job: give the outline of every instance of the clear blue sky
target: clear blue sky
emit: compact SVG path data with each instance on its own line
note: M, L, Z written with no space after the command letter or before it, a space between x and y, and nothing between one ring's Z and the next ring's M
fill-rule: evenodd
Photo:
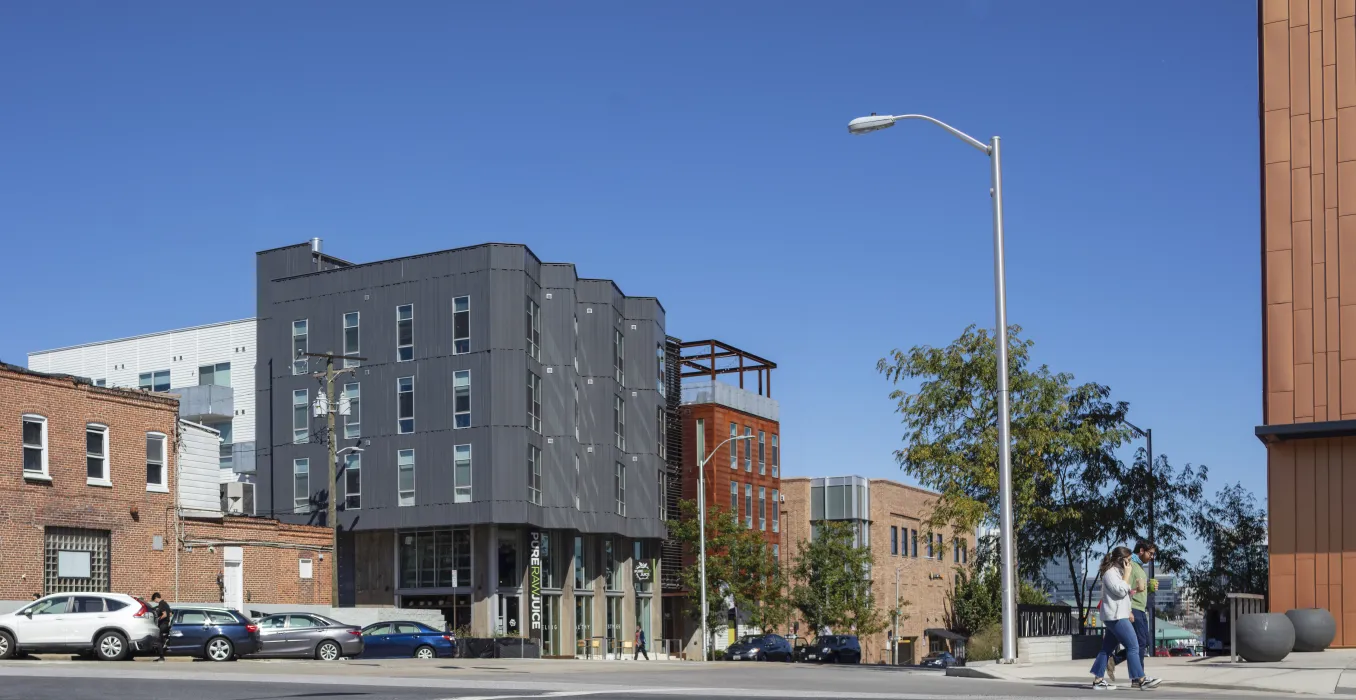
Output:
M627 294L659 296L675 336L721 338L779 362L774 388L782 407L786 473L900 477L891 455L902 435L875 362L893 347L948 343L969 323L993 325L988 161L943 132L916 121L865 138L848 137L846 121L872 111L930 113L980 137L1004 137L1011 318L1036 342L1037 360L1110 386L1173 461L1210 464L1214 485L1237 479L1264 496L1266 455L1251 432L1261 418L1256 13L1252 2L1024 2L795 3L11 2L0 4L0 221L5 253L0 359L23 364L27 351L254 315L254 251L322 236L333 254L361 262L489 241L523 242L548 261L575 262L582 276L613 277Z

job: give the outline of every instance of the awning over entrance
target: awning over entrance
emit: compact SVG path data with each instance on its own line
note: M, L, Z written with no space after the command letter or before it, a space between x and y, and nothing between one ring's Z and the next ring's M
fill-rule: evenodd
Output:
M928 637L936 637L953 641L959 641L963 642L967 639L964 635L948 630L940 628L930 628L924 630L924 635Z

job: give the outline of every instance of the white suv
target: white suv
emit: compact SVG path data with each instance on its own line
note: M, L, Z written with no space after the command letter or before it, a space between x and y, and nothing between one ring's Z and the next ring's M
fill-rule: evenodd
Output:
M0 659L9 659L20 653L63 653L92 654L96 659L114 661L127 659L134 653L154 650L159 642L159 631L150 608L139 599L127 595L108 593L52 594L39 599L13 613L0 616Z

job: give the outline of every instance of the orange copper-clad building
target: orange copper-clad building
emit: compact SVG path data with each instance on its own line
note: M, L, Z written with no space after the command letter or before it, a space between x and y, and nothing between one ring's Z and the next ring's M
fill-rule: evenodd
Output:
M1267 444L1270 566L1270 608L1275 611L1312 607L1328 608L1338 621L1336 646L1356 647L1356 0L1264 0L1259 5L1259 64L1262 177L1263 423L1255 432Z

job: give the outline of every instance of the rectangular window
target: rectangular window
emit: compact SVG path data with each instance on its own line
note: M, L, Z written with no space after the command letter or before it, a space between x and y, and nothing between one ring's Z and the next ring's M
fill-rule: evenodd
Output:
M398 450L398 506L415 506L415 449Z
M891 544L891 555L898 555L898 526L891 526L890 530Z
M624 385L624 337L620 330L614 330L614 369L616 382L620 385Z
M661 397L666 397L666 354L664 345L661 343L657 345L656 353L657 367L657 391Z
M622 398L618 396L614 396L614 429L615 445L617 449L625 451L626 447L625 438L625 404Z
M776 488L771 491L772 517L772 532L777 533L779 532L779 513L780 507L779 492Z
M398 306L397 311L397 362L413 361L414 346L413 333L413 304Z
M360 354L360 312L348 312L343 315L343 355L348 356L356 356ZM358 367L359 360L346 358L343 364L345 368Z
M590 577L587 568L587 562L586 551L584 545L584 538L581 536L574 536L574 590L580 592L591 592Z
M760 485L759 490L759 529L762 531L766 531L767 527L767 521L766 514L767 510L766 493L766 488Z
M665 460L667 456L667 414L665 409L662 405L657 408L657 425L658 447L658 453L661 460Z
M539 506L543 503L542 495L541 470L541 453L539 448L529 445L528 450L528 489L530 502Z
M527 388L528 428L534 432L541 433L541 380L539 376L529 370L528 375Z
M730 503L731 511L735 518L738 519L739 511L739 486L738 482L733 480L730 482L731 490L731 498Z
M696 449L697 459L703 461L707 459L706 447L705 424L704 418L696 420Z
M87 482L92 484L109 485L110 475L108 465L108 428L102 425L94 424L88 424L86 431Z
M626 516L626 469L625 465L617 462L616 467L615 483L616 509L617 515Z
M911 548L911 557L916 559L919 555L919 547L917 530L910 530Z
M465 354L470 352L469 307L469 296L455 297L453 301L454 311L454 354Z
M308 513L311 509L311 493L309 481L309 458L298 458L293 461L294 487L294 513Z
M454 371L454 428L469 428L471 424L471 374L469 370Z
M576 510L581 510L581 502L579 485L581 472L580 467L580 458L578 454L574 454L574 503Z
M934 545L934 541L931 536L927 536L927 558L932 559L935 555Z
M529 298L526 301L527 327L527 339L529 356L534 359L540 361L540 325L541 321L540 314L540 308L533 299Z
M666 522L668 518L667 499L667 476L663 468L657 470L657 481L658 507L659 519Z
M171 383L169 370L159 370L157 371L140 373L139 378L138 387L143 390L158 392L166 392L170 390Z
M414 432L415 426L414 395L414 376L399 378L397 382L397 402L398 434L409 434Z
M166 451L166 436L159 433L147 433L146 458L147 490L160 491L167 491Z
M604 568L605 590L610 591L622 591L622 577L617 555L621 554L619 546L610 538L605 538L603 542L603 558Z
M940 561L944 559L943 536L940 534L936 534L936 555L938 560Z
M765 454L766 456L765 432L760 430L758 434L758 455L759 475L766 475L766 467Z
M779 436L775 433L771 435L771 473L773 477L779 477L779 467L780 463L779 454Z
M747 529L752 529L753 525L752 484L745 484L745 523Z
M309 390L305 389L293 390L293 444L304 444L309 442L309 419L308 415L309 405Z
M961 554L961 564L968 564L968 547L965 542L961 542L959 546Z
M344 439L356 439L361 437L361 388L360 383L347 383L344 387L341 395L342 399L346 399L348 404L348 415L344 416Z
M752 432L751 427L745 426L744 431L744 436L746 439L742 441L744 444L744 452L745 472L752 473L752 440L746 438L751 438Z
M738 428L736 423L730 422L730 440L728 443L730 466L731 469L738 469L738 458L737 453L738 445L738 441L734 440L738 435Z
M230 420L221 423L205 424L209 427L218 431L219 435L219 468L223 470L233 469L234 460L233 457L233 424Z
M208 365L200 366L198 370L198 384L201 386L211 386L211 385L228 387L231 386L230 362L225 362Z
M454 503L465 503L472 501L472 448L470 444L454 445Z
M308 351L308 319L294 320L292 326L293 368L293 375L300 375L308 373L308 359L305 355Z
M959 564L961 560L960 552L961 550L958 544L958 540L953 539L953 563Z
M345 498L344 505L346 509L361 509L361 454L354 452L344 453L344 492Z

